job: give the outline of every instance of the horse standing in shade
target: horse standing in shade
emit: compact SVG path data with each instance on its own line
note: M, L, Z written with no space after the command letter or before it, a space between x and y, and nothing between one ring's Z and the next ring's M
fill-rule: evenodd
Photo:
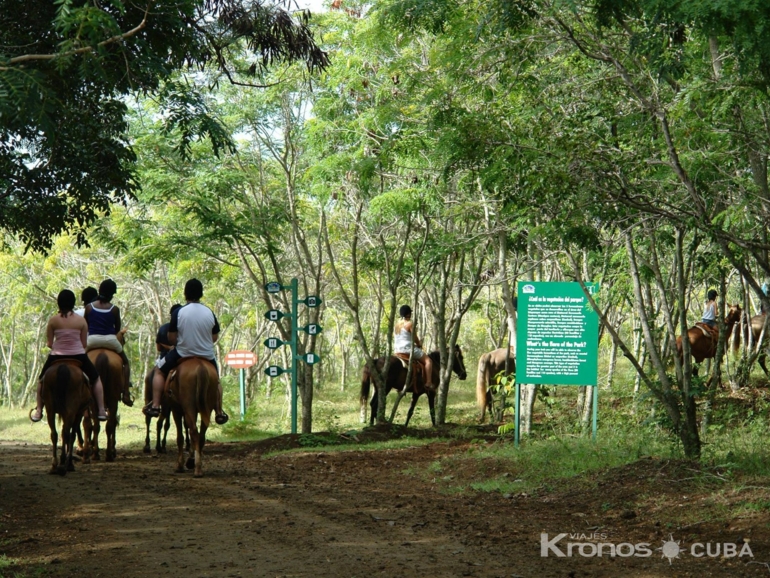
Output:
M180 473L185 472L185 464L188 469L194 469L194 477L202 477L202 453L205 442L205 435L211 421L211 414L217 405L219 380L215 366L207 360L196 357L182 359L174 370L170 373L166 383L166 392L177 429L178 458L176 471ZM189 428L190 438L190 448L193 453L185 463L184 456L184 443L183 424ZM200 430L198 426L198 416L200 416Z
M705 324L701 323L696 323L693 327L689 328L687 332L691 353L696 363L700 363L705 359L713 359L716 355L716 351L719 334L718 327L712 328ZM724 321L726 328L728 339L729 339L735 324L741 316L741 310L740 305L736 304L730 306ZM682 343L682 339L680 335L676 341L677 356L681 359L683 354Z
M122 396L124 375L122 358L114 351L102 348L95 348L86 353L96 368L102 381L104 393L104 403L109 416L105 426L107 440L106 455L105 459L108 463L114 461L117 455L116 448L116 431L118 423L118 404ZM92 417L96 415L89 411L83 422L84 437L92 443L92 452L83 451L83 463L90 463L91 457L96 461L100 460L100 452L98 440L100 429L100 422Z
M485 415L488 410L491 419L494 419L493 408L493 401L491 388L495 383L495 377L500 373L504 371L504 375L507 376L515 373L515 362L512 349L507 348L500 348L483 354L480 358L478 364L476 395L477 400L477 404L481 411L480 419L480 423L484 423Z
M417 401L421 395L426 394L428 398L431 420L435 427L435 398L440 379L440 351L434 351L429 354L433 362L432 380L426 387L420 364L416 361L413 369L412 382L407 391L412 391L412 399L405 424L407 426L413 414ZM391 357L388 373L386 377L386 396L392 389L403 390L407 375L407 368L399 357ZM452 370L461 381L467 379L467 374L461 349L459 345L455 345L452 356ZM361 385L360 401L363 407L368 400L370 385L373 381L368 363L363 370ZM370 425L374 425L378 402L378 389L374 387L374 392L370 404L371 410ZM381 372L385 364L385 357L376 359L377 370Z
M48 473L64 476L67 471L74 471L73 458L73 448L75 441L75 429L87 408L91 408L92 413L96 414L91 389L78 361L58 361L47 370L43 377L42 394L47 419L50 430L53 449L53 459L51 469ZM61 457L57 460L57 448L58 436L56 428L56 415L61 417ZM85 439L85 450L89 451L89 440Z
M765 324L766 313L761 313L750 318L749 322L749 326L752 333L753 342L756 346L762 336L763 343L759 346L759 354L757 358L758 363L770 380L770 372L766 365L768 339L770 338L770 327L765 332L765 336L761 335ZM733 343L733 347L734 351L738 350L740 346L740 333L738 333L738 338Z

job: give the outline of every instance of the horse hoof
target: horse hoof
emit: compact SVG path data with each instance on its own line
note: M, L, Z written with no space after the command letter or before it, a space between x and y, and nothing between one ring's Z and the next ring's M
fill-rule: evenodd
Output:
M58 468L54 466L49 470L48 474L54 475L58 474Z
M151 448L149 446L145 446L143 449L143 453L148 454L152 453L151 452Z
M203 476L202 472L196 472L195 474L194 472L194 477L197 478L202 478Z
M57 473L62 477L66 475L67 471L67 467L65 466L59 466L57 469Z
M186 463L186 467L189 471L190 470L194 469L195 465L195 459L192 457L191 457L187 459Z
M108 454L105 461L109 463L113 462L115 461L115 457L109 454Z
M71 472L75 471L75 469L74 464L70 463L67 467L67 471Z
M166 454L167 452L166 448L165 447L161 447L157 449L157 453L160 454Z
M184 467L178 466L175 471L177 473L185 473L185 471L186 471Z
M99 453L95 453L92 458L94 462L95 461L100 461L101 459L100 455Z

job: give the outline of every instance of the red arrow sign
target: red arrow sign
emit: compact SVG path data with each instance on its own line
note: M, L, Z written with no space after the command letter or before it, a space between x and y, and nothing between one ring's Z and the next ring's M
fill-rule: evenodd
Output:
M253 352L246 350L235 350L228 353L225 358L225 363L234 368L246 368L255 365L257 362L257 355Z

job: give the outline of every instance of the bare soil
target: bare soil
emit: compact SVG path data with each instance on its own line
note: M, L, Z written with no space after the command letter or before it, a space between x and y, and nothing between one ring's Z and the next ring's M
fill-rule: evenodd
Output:
M7 567L0 556L0 576L101 577L367 577L378 576L431 577L716 577L770 576L770 514L761 508L731 520L717 515L720 500L728 510L738 500L694 479L692 463L647 460L587 477L554 484L528 495L450 490L485 475L518 475L495 461L463 459L472 445L468 439L439 440L429 445L396 450L325 452L315 450L266 456L267 452L308 444L308 437L284 436L254 443L212 443L205 448L204 478L174 473L175 451L159 456L119 448L116 463L76 464L76 470L63 477L48 474L50 447L0 444L0 555L21 562ZM566 542L650 544L650 556L582 556L576 548L571 556L541 555L541 533L552 539L562 533L572 533L556 545L566 555ZM694 556L690 548L697 543L709 544L713 552L717 544L749 545L754 557ZM404 434L391 428L374 428L354 437L357 442ZM428 466L440 458L449 458L455 469L434 476ZM767 499L767 487L741 492L740 500Z

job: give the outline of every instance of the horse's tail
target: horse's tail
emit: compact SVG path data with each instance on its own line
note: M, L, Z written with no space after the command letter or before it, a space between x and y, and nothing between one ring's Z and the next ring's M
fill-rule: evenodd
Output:
M61 363L57 369L55 391L53 392L54 412L63 415L66 410L67 394L67 389L69 388L71 376L69 366L65 363Z
M485 353L480 358L478 364L476 394L477 404L481 411L481 421L483 421L487 408L487 390L489 369L490 357L490 353Z
M371 370L368 361L364 366L362 373L360 396L360 402L362 406L368 402L370 389L371 377Z
M94 363L98 374L101 379L103 391L105 407L108 407L108 400L112 390L112 372L110 367L109 356L102 350L98 355ZM94 384L91 384L92 391Z
M731 346L732 346L733 356L737 356L741 345L742 332L751 330L751 323L748 314L743 313L739 322L734 325ZM748 342L748 335L747 337L747 344Z
M209 374L207 369L201 362L196 369L195 390L195 399L200 412L205 412L207 408L208 390L210 386L209 379Z

